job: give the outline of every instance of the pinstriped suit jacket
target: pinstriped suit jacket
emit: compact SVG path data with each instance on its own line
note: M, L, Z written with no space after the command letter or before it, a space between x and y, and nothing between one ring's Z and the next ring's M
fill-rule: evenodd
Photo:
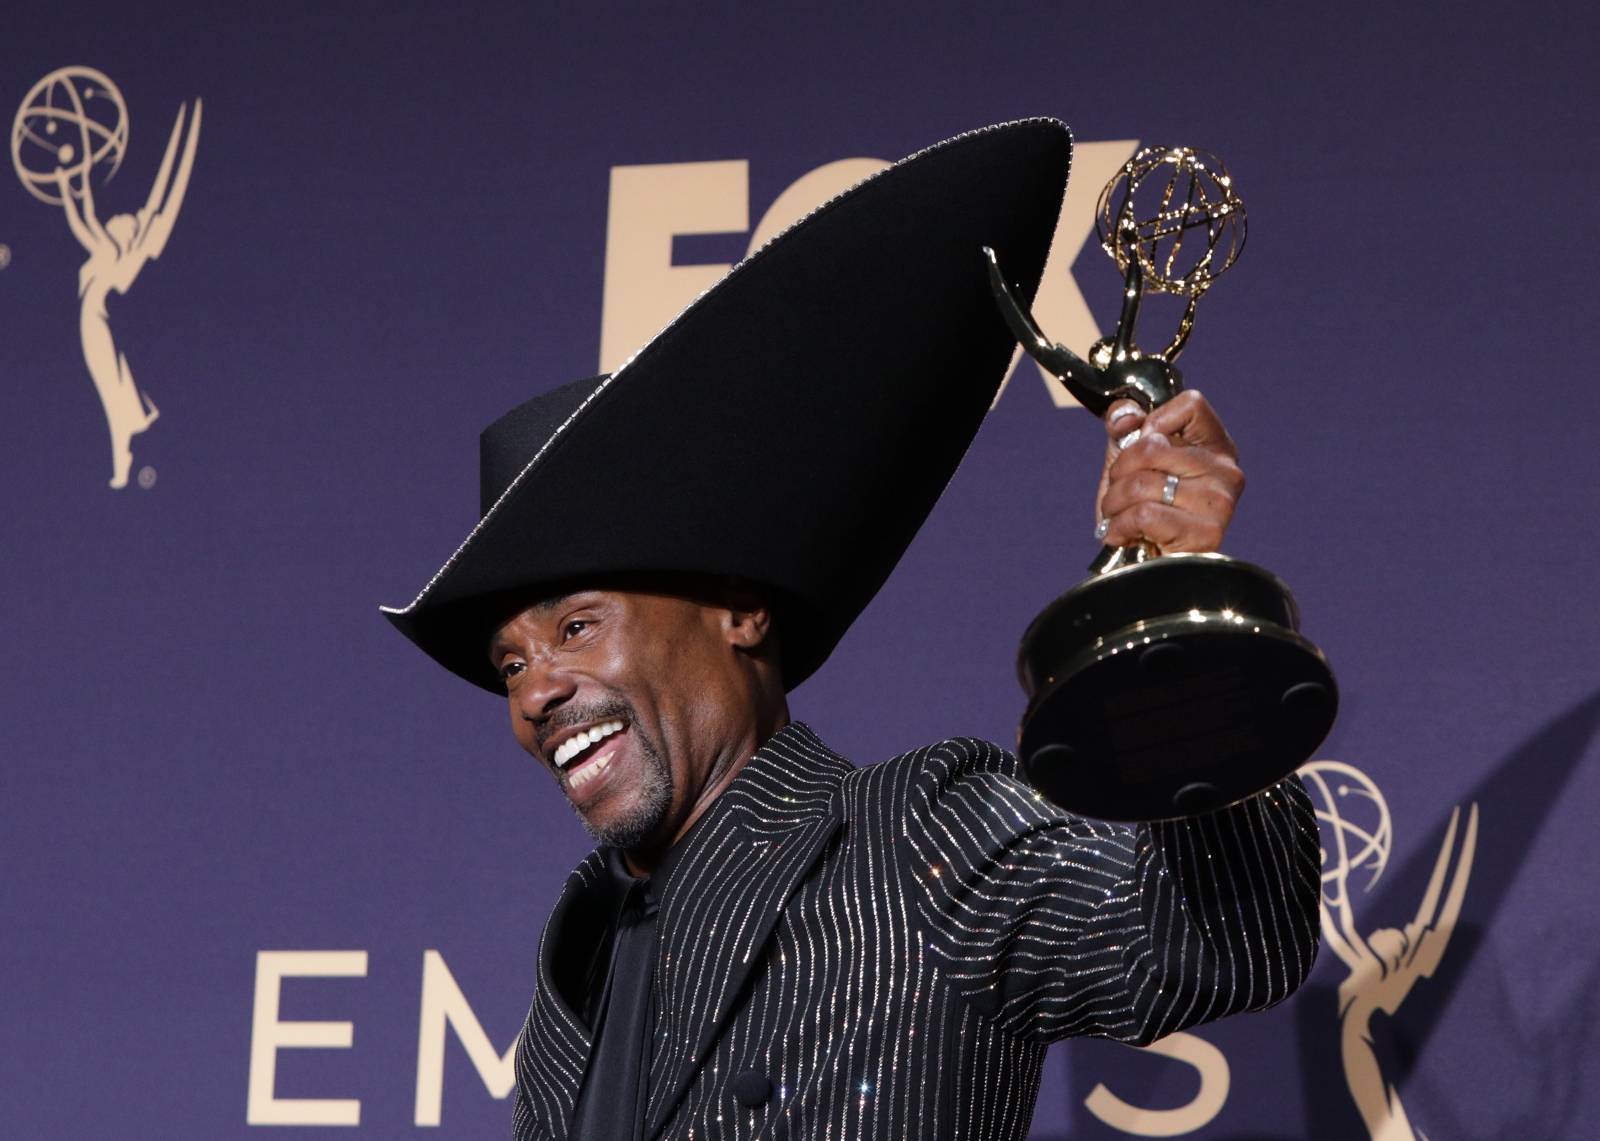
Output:
M1210 818L1130 828L1065 815L1019 780L1014 757L985 741L949 740L862 770L833 753L805 725L791 724L761 748L696 829L661 899L654 994L657 1022L647 1106L647 1138L968 1138L979 1141L1022 1138L1028 1129L1047 1043L1071 1035L1098 1035L1134 1043L1283 999L1308 973L1316 950L1320 855L1310 801L1295 779ZM540 943L537 992L518 1049L514 1131L519 1141L566 1138L591 1038L579 1012L598 944L610 920L594 889L605 873L598 851L575 869ZM734 1094L764 1088L771 1096L751 1107Z

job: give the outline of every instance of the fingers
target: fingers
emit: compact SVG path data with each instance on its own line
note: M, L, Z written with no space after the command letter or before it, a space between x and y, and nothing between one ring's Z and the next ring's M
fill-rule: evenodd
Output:
M1143 408L1132 400L1122 400L1116 402L1107 410L1104 421L1108 436L1108 446L1115 451L1121 449L1125 437L1140 429L1146 420L1146 414Z
M1097 520L1103 519L1102 503L1108 487L1110 469L1124 447L1137 440L1146 415L1143 407L1131 400L1121 400L1108 407L1104 420L1107 436L1106 450L1095 499L1095 516Z
M1113 517L1142 502L1150 502L1173 507L1184 512L1227 520L1232 514L1239 494L1233 481L1217 476L1209 475L1182 477L1156 469L1142 469L1126 478L1113 481L1102 504L1106 518Z
M1175 475L1183 479L1211 477L1232 488L1235 499L1243 489L1244 477L1235 457L1227 453L1203 447L1186 445L1181 441L1147 429L1141 431L1140 437L1116 455L1106 472L1109 485L1113 484L1146 470Z
M1163 552L1216 550L1220 544L1246 482L1237 462L1237 449L1216 413L1198 392L1185 392L1147 415L1131 401L1112 406L1107 415L1108 449L1096 501L1097 535L1112 546L1129 546L1145 539Z
M1214 551L1220 547L1227 524L1207 516L1197 515L1157 502L1143 501L1114 516L1108 517L1104 544L1113 547L1135 546L1141 541L1149 541L1161 554Z
M1178 442L1195 447L1216 450L1237 460L1237 448L1215 411L1198 390L1186 390L1156 409L1146 419L1144 429L1161 433Z
M1112 546L1130 546L1146 539L1163 552L1216 550L1220 546L1237 501L1227 488L1210 479L1178 479L1170 505L1163 495L1169 477L1145 470L1129 480L1112 485L1104 504L1106 527L1103 541Z

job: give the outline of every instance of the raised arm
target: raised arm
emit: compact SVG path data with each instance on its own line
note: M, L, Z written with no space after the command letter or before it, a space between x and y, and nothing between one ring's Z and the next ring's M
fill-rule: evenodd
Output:
M1366 964L1377 961L1358 932L1352 926L1348 906L1338 913L1337 917L1325 898L1321 902L1321 927L1326 943L1353 973Z
M194 163L202 116L202 101L196 98L194 114L177 168L176 177L172 173L180 139L184 134L185 108L180 106L164 156L146 203L137 215L138 227L135 245L146 259L158 258L163 251L183 202Z
M72 188L71 177L66 170L57 168L56 180L61 196L63 208L72 233L86 251L93 254L108 240L95 216L93 199L87 170L83 176L84 193L84 208L81 214Z
M911 882L930 947L945 976L974 1006L1015 1034L1045 1041L1084 1033L1142 1044L1191 1025L1279 1002L1305 980L1316 954L1321 902L1319 835L1311 801L1296 777L1214 814L1134 828L1066 815L1020 779L1014 758L982 742L948 742L929 751L907 810L902 869ZM1106 410L1107 444L1096 503L1097 537L1113 547L1148 542L1162 552L1216 550L1245 484L1232 438L1206 399L1191 389L1147 412L1132 399L1116 400Z
M1017 779L1010 755L980 742L948 742L933 749L907 812L903 863L934 958L954 988L1016 1035L1043 1040L1088 1034L1141 1044L1194 1024L1272 1005L1290 994L1308 974L1316 951L1320 894L1318 837L1309 798L1294 779L1210 817L1133 828L1066 816Z
M1136 835L1145 848L1139 888L1145 907L1145 928L1159 961L1153 974L1165 981L1164 994L1154 1004L1156 1019L1148 1031L1156 1038L1184 1026L1277 1003L1295 990L1311 971L1318 943L1321 900L1319 836L1311 800L1297 779L1292 778L1223 811L1196 818L1158 823ZM1177 886L1175 892L1166 887L1169 877Z

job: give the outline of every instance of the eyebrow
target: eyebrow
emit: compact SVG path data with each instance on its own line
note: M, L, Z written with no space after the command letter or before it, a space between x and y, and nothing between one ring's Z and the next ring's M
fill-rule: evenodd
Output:
M542 615L546 615L560 606L579 592L569 591L561 594L539 600L532 603L529 608L534 610Z
M534 601L525 608L535 611L541 616L547 616L580 591L569 591ZM491 639L489 649L489 657L493 663L510 647L497 632Z

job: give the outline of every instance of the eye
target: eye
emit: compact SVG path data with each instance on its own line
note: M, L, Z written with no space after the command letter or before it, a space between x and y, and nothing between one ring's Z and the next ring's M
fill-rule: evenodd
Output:
M580 635L591 626L591 621L586 619L570 619L563 624L561 632L563 642L568 641Z
M522 673L527 665L519 659L513 659L506 660L499 668L499 674L502 680L509 685L512 679Z

